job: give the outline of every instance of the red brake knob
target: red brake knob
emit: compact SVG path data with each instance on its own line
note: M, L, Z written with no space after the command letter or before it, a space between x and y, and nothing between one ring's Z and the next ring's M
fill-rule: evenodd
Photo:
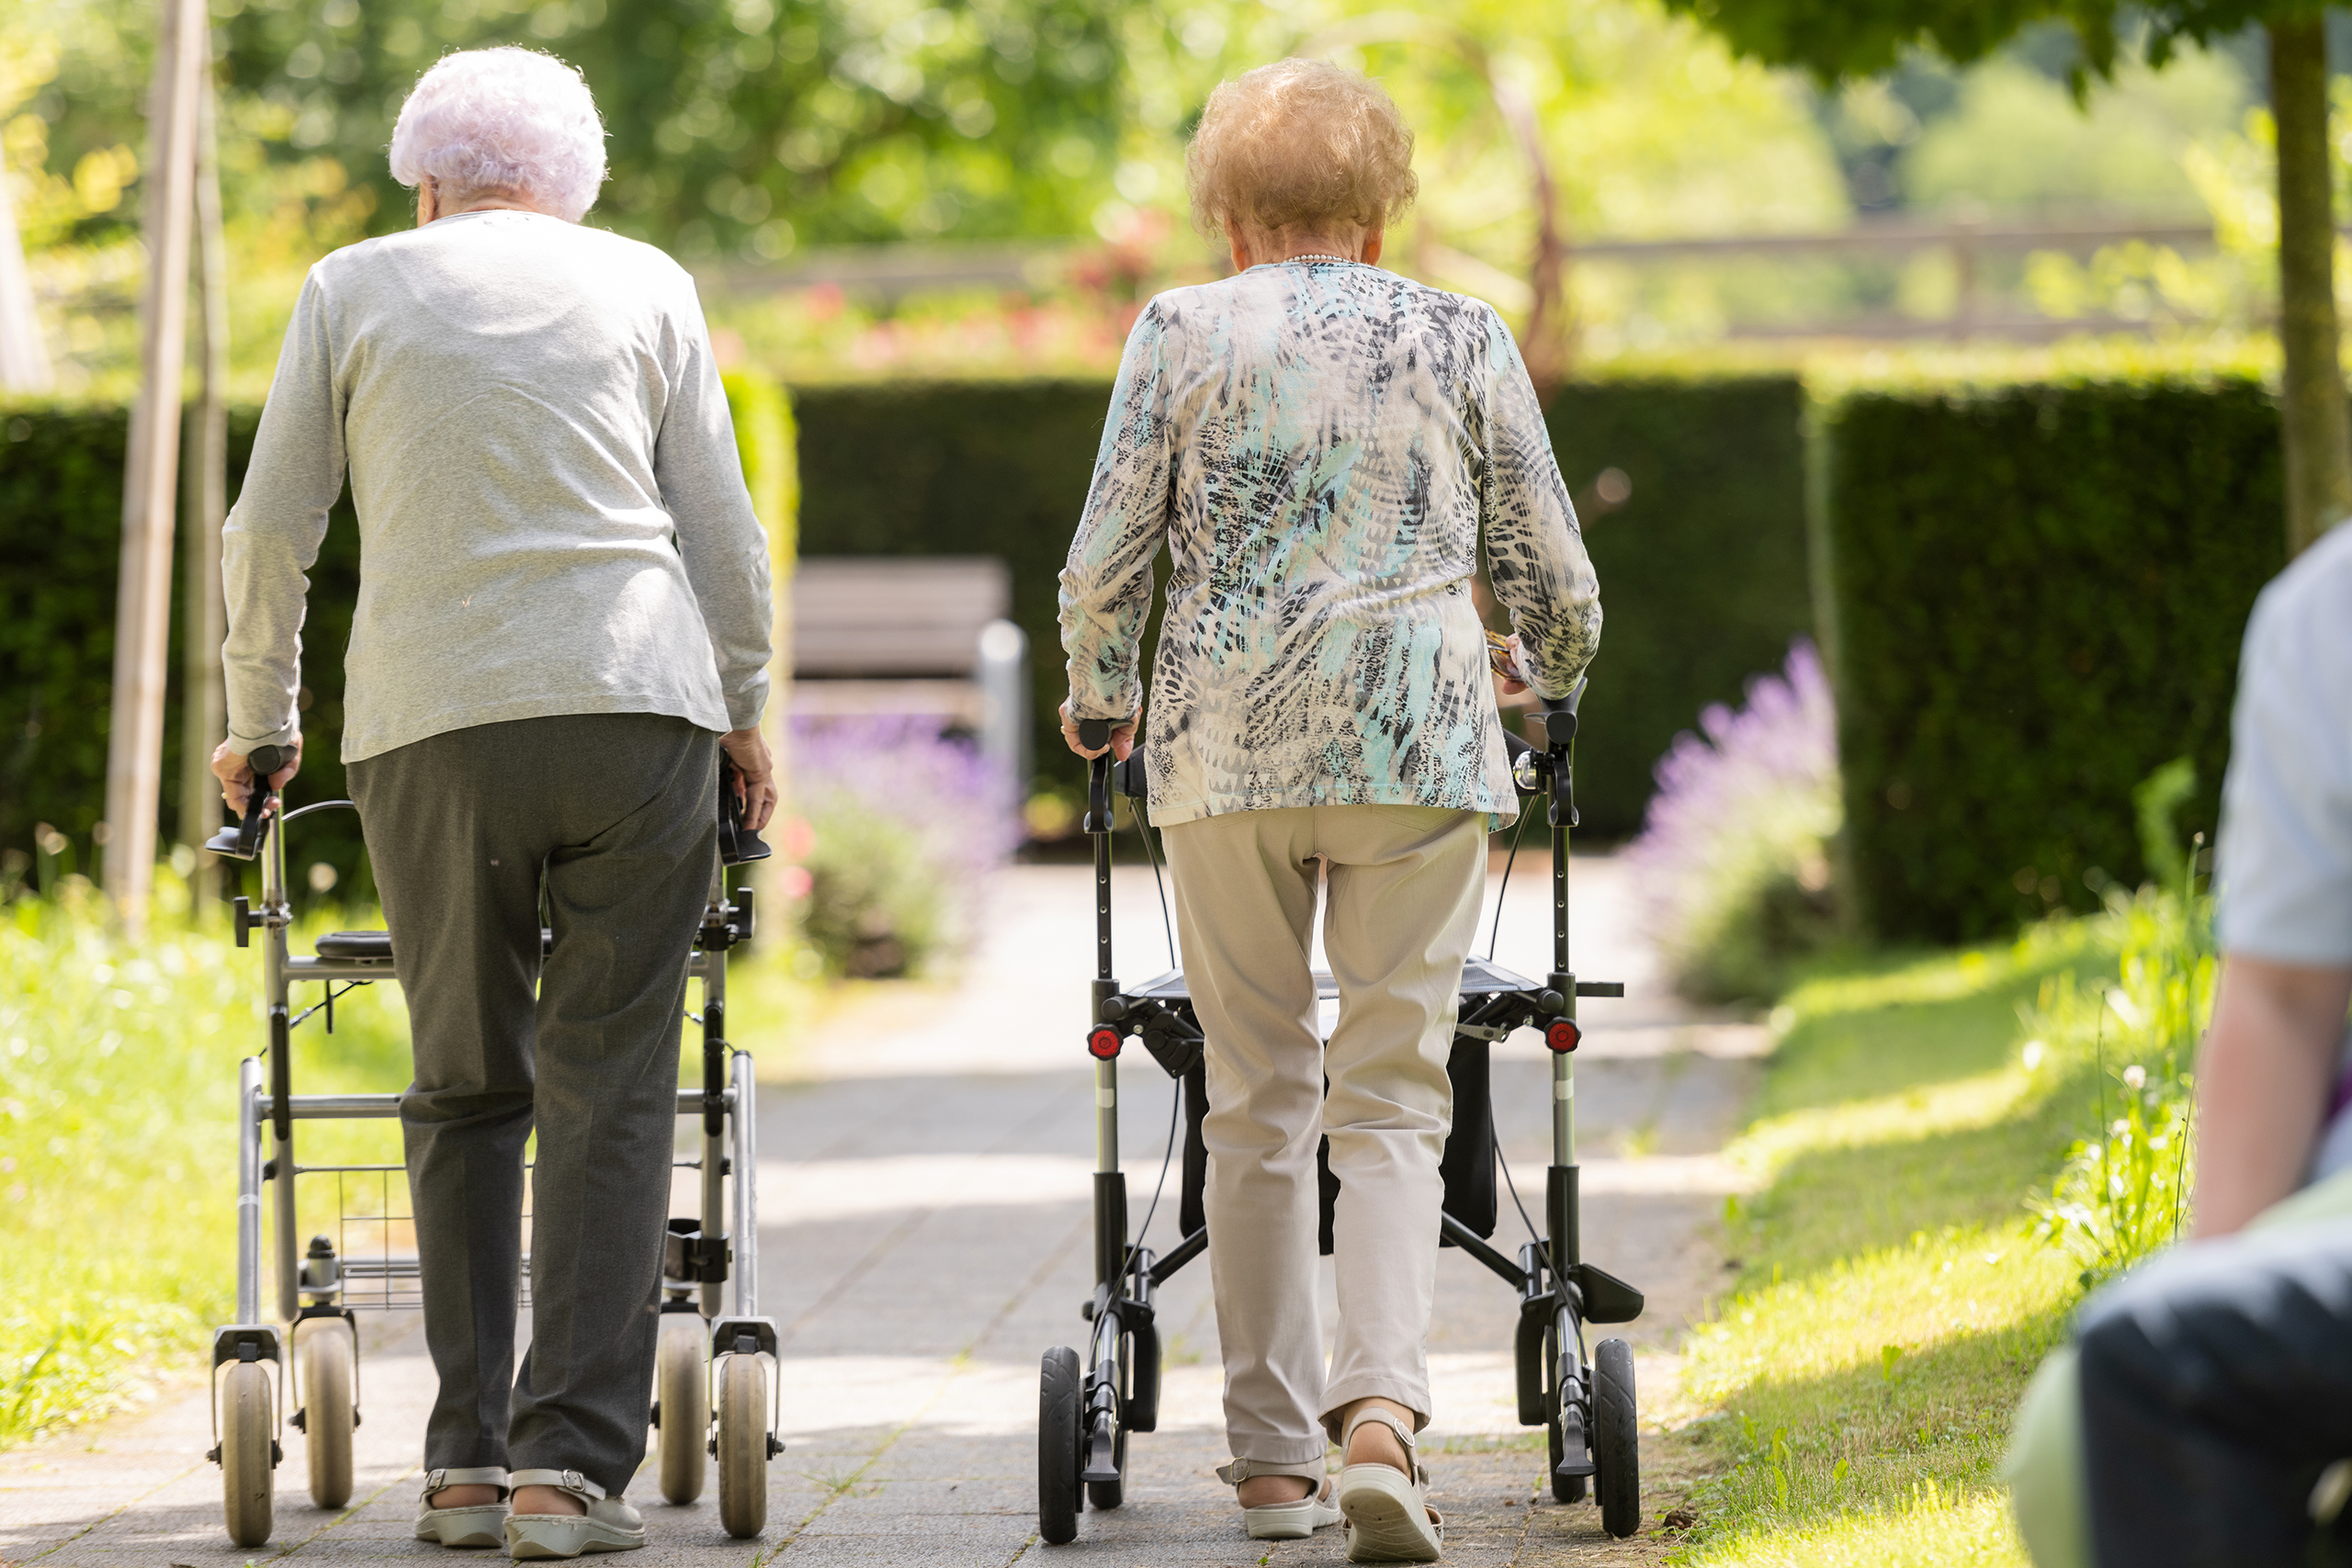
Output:
M1098 1027L1088 1033L1087 1044L1090 1054L1099 1059L1111 1060L1119 1055L1123 1038L1119 1032L1108 1027Z
M1580 1043L1581 1030L1575 1021L1564 1018L1556 1020L1547 1026L1544 1036L1547 1046L1554 1052L1563 1054L1574 1052Z

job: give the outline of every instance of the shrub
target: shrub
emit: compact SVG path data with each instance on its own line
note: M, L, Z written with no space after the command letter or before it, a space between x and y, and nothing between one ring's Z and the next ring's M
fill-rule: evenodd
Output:
M1014 806L972 744L943 734L934 723L907 718L826 718L793 722L794 798L806 827L790 829L801 863L781 877L783 891L796 899L804 936L829 973L853 977L887 977L922 973L959 952L974 933L989 874L1019 842Z
M1705 1000L1768 998L1780 991L1792 959L1828 942L1836 930L1826 845L1838 828L1838 782L1833 702L1814 648L1802 639L1789 649L1783 675L1751 679L1743 710L1712 704L1700 717L1703 736L1684 731L1660 762L1642 835L1625 852L1640 897L1640 920L1661 952L1679 990Z
M2106 879L2134 886L2148 872L2126 805L2132 784L2161 761L2188 753L2201 784L2182 812L2188 828L2213 829L2240 640L2256 593L2283 563L2278 415L2271 395L2251 378L2174 378L1853 394L1824 412L1817 568L1828 582L1827 645L1838 693L1847 828L1861 917L1881 936L1943 942L1999 932L2063 908L2096 912Z
M1792 639L1813 631L1805 535L1802 389L1794 377L1653 378L1571 382L1558 389L1545 415L1561 468L1584 513L1586 543L1599 576L1605 624L1589 690L1580 706L1577 804L1588 836L1623 839L1638 831L1653 788L1653 769L1709 704L1738 702L1748 676L1776 668ZM1631 494L1615 511L1598 505L1596 477L1610 468L1624 474Z

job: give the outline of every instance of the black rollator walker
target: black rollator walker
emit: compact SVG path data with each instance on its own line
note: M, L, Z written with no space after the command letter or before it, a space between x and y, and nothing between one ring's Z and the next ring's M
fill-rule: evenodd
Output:
M297 1095L291 1091L290 1032L319 1013L332 1033L334 1000L358 986L401 979L389 932L345 931L319 938L314 956L290 953L284 833L269 828L353 803L328 800L288 812L266 780L290 759L273 747L252 753L256 798L241 822L218 833L206 848L238 861L262 861L261 902L232 899L236 945L260 931L269 1037L265 1055L243 1061L238 1100L237 1322L215 1331L213 1461L222 1467L226 1531L238 1546L260 1546L273 1532L273 1470L283 1460L282 1427L303 1433L311 1500L322 1508L341 1508L353 1494L353 1435L360 1420L356 1311L418 1308L422 1298L413 1216L395 1199L406 1174L401 1164L298 1164L292 1128L300 1120L399 1118L399 1093ZM757 1312L755 1088L751 1055L729 1048L725 1035L727 951L753 933L752 890L728 890L726 867L767 857L771 850L741 824L730 763L721 761L720 858L688 968L701 986L702 1088L679 1091L677 1114L700 1122L700 1149L673 1163L699 1174L699 1213L668 1221L652 1417L662 1494L675 1504L700 1496L708 1458L718 1466L721 1522L732 1536L753 1537L764 1528L768 1461L776 1452L776 1328ZM269 1210L276 1312L264 1317L264 1208ZM319 1224L332 1202L333 1222L298 1252L299 1220ZM321 1000L294 1011L293 987L321 984ZM531 1304L527 1243L516 1288L521 1306ZM298 1206L296 1179L321 1197Z
M1635 1386L1631 1349L1623 1338L1603 1339L1587 1359L1585 1325L1630 1322L1643 1311L1641 1292L1581 1258L1573 1095L1577 998L1623 997L1623 984L1577 980L1569 959L1568 831L1574 822L1572 761L1577 693L1543 712L1544 744L1534 747L1505 732L1521 795L1544 798L1551 834L1554 966L1540 984L1474 956L1465 964L1450 1066L1455 1117L1442 1168L1445 1185L1441 1242L1464 1250L1519 1293L1515 1354L1519 1422L1546 1428L1551 1495L1566 1504L1596 1493L1605 1530L1623 1539L1641 1526ZM1074 1540L1081 1506L1117 1507L1123 1499L1129 1433L1155 1429L1161 1374L1153 1292L1207 1247L1201 1195L1207 1164L1200 1126L1206 1106L1202 1030L1181 968L1128 989L1114 977L1110 901L1114 797L1145 797L1142 751L1124 761L1091 760L1084 830L1094 839L1097 973L1087 1049L1095 1059L1097 1163L1093 1190L1096 1286L1081 1314L1091 1325L1085 1353L1062 1346L1045 1352L1041 1373L1038 1506L1040 1536L1050 1544ZM1553 1158L1545 1178L1544 1235L1520 1246L1516 1263L1487 1242L1497 1224L1496 1155L1488 1078L1488 1047L1523 1025L1539 1030L1551 1054ZM1179 1243L1163 1257L1128 1239L1125 1181L1119 1166L1117 1058L1127 1035L1138 1036L1156 1062L1182 1085L1186 1126ZM1110 722L1080 720L1080 743L1091 750L1109 744ZM1329 1252L1333 1178L1323 1173L1323 1250ZM1317 975L1318 998L1337 996L1330 976ZM1149 852L1140 808L1130 805Z

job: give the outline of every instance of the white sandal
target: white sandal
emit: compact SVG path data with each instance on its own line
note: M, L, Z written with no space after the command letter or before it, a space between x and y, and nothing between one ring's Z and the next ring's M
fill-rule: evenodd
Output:
M1375 1408L1363 1410L1348 1422L1340 1442L1344 1455L1357 1428L1367 1422L1381 1422L1396 1433L1411 1466L1410 1475L1381 1461L1344 1464L1337 1485L1337 1506L1348 1522L1348 1557L1353 1562L1422 1562L1437 1561L1442 1554L1442 1517L1427 1505L1429 1474L1419 1461L1415 1438L1404 1422L1387 1411Z
M414 1530L415 1538L450 1547L495 1547L503 1544L503 1525L510 1510L511 1487L508 1472L502 1467L439 1468L427 1473ZM432 1506L433 1495L448 1486L483 1484L495 1487L501 1495L494 1503L444 1508Z
M1318 1489L1293 1503L1243 1508L1244 1524L1250 1539L1272 1540L1306 1539L1317 1529L1340 1522L1342 1517L1334 1498L1333 1487L1327 1477ZM1292 1473L1287 1470L1260 1471L1249 1460L1237 1460L1215 1472L1222 1482L1237 1487L1254 1474Z
M516 1491L527 1486L548 1486L580 1500L587 1509L583 1515L508 1514L504 1538L511 1560L572 1558L587 1552L624 1551L641 1548L647 1543L642 1516L622 1498L610 1495L578 1472L537 1469L514 1472L510 1483Z

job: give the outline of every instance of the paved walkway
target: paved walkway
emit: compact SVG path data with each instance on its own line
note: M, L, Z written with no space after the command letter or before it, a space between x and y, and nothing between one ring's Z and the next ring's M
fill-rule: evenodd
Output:
M660 1505L648 1469L635 1486L653 1539L636 1564L1309 1564L1345 1561L1340 1530L1296 1543L1249 1543L1211 1468L1223 1460L1216 1337L1204 1261L1173 1279L1160 1299L1168 1369L1159 1432L1134 1442L1126 1506L1083 1516L1077 1543L1046 1549L1034 1539L1035 1427L1039 1352L1080 1338L1080 1303L1088 1293L1091 1093L1080 1041L1092 946L1089 875L1082 868L1023 867L1003 879L971 975L957 987L878 987L831 1017L762 1097L762 1308L782 1325L786 1454L775 1462L767 1534L733 1542L718 1528L714 1490L694 1508ZM144 1412L0 1458L0 1562L166 1568L272 1559L348 1565L438 1555L410 1538L420 1433L433 1379L413 1316L366 1320L356 1500L336 1515L311 1507L292 1432L270 1546L247 1554L226 1544L202 1388L187 1388ZM1624 929L1623 880L1610 861L1577 861L1574 901L1579 972L1628 982L1627 1001L1588 1003L1578 1077L1588 1256L1648 1292L1649 1312L1627 1331L1648 1387L1672 1377L1672 1346L1721 1276L1708 1231L1730 1181L1715 1155L1747 1096L1759 1030L1698 1021L1673 1005ZM1652 1562L1668 1544L1652 1534L1610 1542L1590 1504L1558 1506L1541 1493L1543 1438L1516 1426L1510 1354L1512 1294L1456 1250L1442 1253L1431 1355L1438 1409L1428 1443L1453 1564ZM1523 1197L1535 1202L1548 1150L1544 1053L1526 1032L1497 1048L1494 1112ZM1123 1137L1136 1213L1149 1204L1174 1089L1138 1048L1125 1055ZM1547 881L1540 860L1513 878L1498 957L1532 974L1548 966ZM1139 979L1166 958L1149 874L1121 871L1116 894L1122 973ZM1152 1231L1163 1247L1174 1239L1172 1190ZM1507 1201L1501 1244L1520 1234Z

